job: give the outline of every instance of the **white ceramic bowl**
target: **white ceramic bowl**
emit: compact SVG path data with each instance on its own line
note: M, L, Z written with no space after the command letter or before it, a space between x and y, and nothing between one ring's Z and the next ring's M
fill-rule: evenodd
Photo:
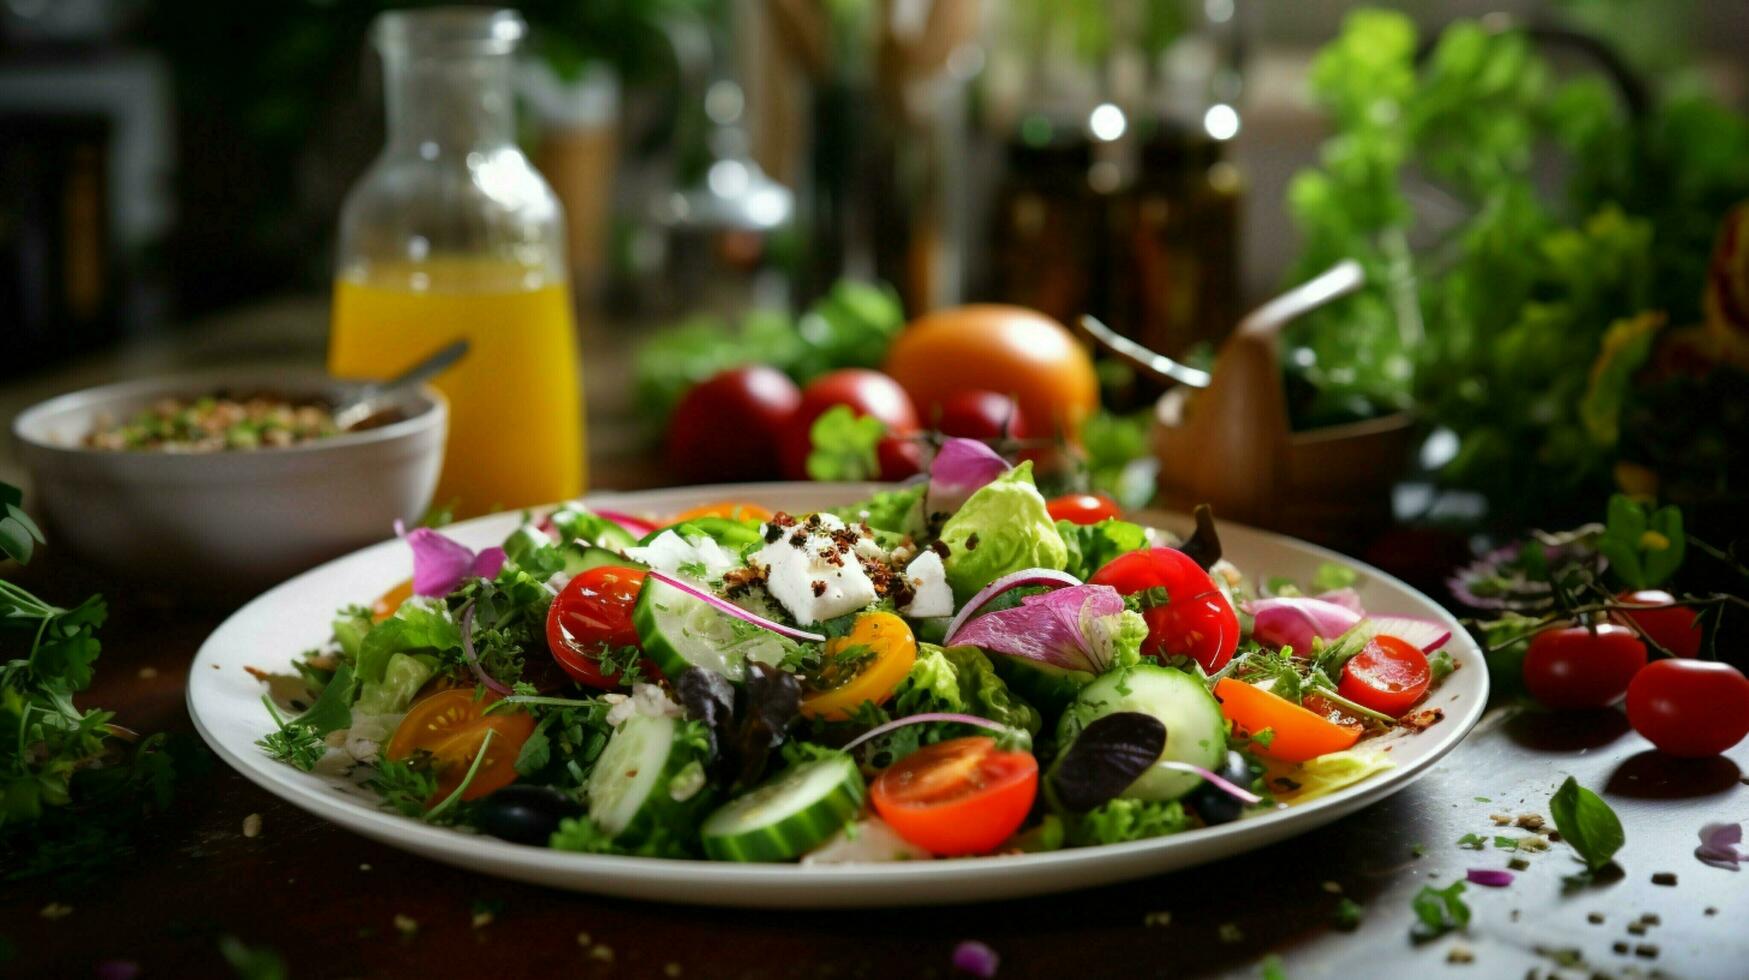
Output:
M196 454L91 450L82 444L101 414L120 421L164 397L195 397L219 390L268 391L288 397L339 400L349 387L318 372L259 369L180 375L94 387L48 400L21 413L11 426L33 485L35 504L53 529L53 540L93 566L124 576L226 594L250 591L390 535L394 520L417 521L430 503L443 460L448 408L443 396L428 386L397 401L404 419L381 427L281 448Z

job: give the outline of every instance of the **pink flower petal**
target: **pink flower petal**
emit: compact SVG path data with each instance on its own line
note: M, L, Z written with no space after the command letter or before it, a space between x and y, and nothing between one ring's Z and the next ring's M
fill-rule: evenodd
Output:
M1275 597L1249 601L1243 604L1243 610L1253 617L1253 637L1260 643L1272 649L1291 646L1295 652L1303 656L1311 655L1313 639L1334 640L1362 621L1359 613L1330 601L1306 597Z
M483 578L494 578L498 573L508 558L504 549L498 546L494 546L483 550L476 555L472 570L474 575Z
M397 520L396 531L413 550L413 593L420 596L444 596L455 590L471 574L475 574L477 556L473 550L428 528L416 528L408 532L402 523Z
M1694 852L1697 858L1708 865L1734 871L1740 870L1740 863L1749 859L1749 849L1745 849L1741 844L1743 833L1740 823L1711 823L1704 826L1699 833L1701 844Z
M1498 869L1478 869L1468 869L1466 876L1467 880L1472 883L1488 887L1507 887L1514 879L1514 875L1510 871Z
M981 441L958 437L946 439L930 466L930 482L926 494L926 506L929 513L949 514L958 509L973 493L1010 469L1007 461Z
M999 955L987 944L972 939L959 943L954 949L952 959L953 967L957 970L985 980L996 976L1000 960Z

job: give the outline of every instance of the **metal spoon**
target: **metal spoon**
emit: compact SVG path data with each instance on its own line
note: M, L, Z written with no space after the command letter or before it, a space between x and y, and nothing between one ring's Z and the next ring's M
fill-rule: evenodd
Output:
M1298 285L1255 310L1237 325L1236 333L1274 332L1286 323L1330 302L1354 292L1365 283L1363 268L1354 260L1344 260L1310 280ZM1180 363L1116 332L1092 316L1084 315L1080 320L1081 326L1101 344L1158 376L1190 387L1207 388L1213 379L1209 373Z
M333 408L333 416L336 427L342 431L350 430L388 407L403 390L417 386L458 362L469 352L470 344L466 339L461 339L445 346L424 358L396 377L389 380L364 384Z

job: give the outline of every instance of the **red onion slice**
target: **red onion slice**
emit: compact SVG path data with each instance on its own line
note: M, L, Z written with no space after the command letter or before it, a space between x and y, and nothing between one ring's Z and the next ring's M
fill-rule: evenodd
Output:
M1473 868L1467 870L1466 877L1469 882L1488 887L1507 887L1514 879L1514 875L1510 871L1498 869L1477 869Z
M1000 958L994 949L982 942L974 940L966 940L958 944L953 951L952 964L955 970L985 980L995 977L999 968Z
M950 646L963 625L995 597L1015 587L1036 585L1077 586L1084 584L1081 580L1063 571L1037 567L1019 571L1000 577L981 590L963 606L950 622L944 634L944 646Z
M512 690L485 672L476 655L472 640L472 630L476 607L473 602L469 602L462 615L460 623L461 645L463 654L470 668L482 685L500 695L510 695Z
M591 511L598 516L605 518L619 525L629 532L638 537L642 537L657 529L658 525L646 519L622 512L610 510L595 509Z
M824 642L828 639L825 635L784 625L757 615L709 592L662 572L653 570L647 573L647 577L661 582L709 605L723 613L794 640L808 642Z
M1420 617L1393 615L1369 616L1364 622L1364 627L1374 635L1389 635L1405 641L1419 648L1425 653L1433 653L1445 645L1451 637L1450 630L1440 622Z
M1262 802L1262 798L1251 792L1227 780L1211 770L1189 763L1172 760L1155 762L1155 767L1196 774L1200 776L1218 789L1248 805L1255 805Z
M879 736L907 725L934 722L955 722L1005 733L1011 731L1010 727L982 717L966 714L946 712L932 712L912 715L897 719L875 727L861 734L842 747L842 750L848 753L857 747Z

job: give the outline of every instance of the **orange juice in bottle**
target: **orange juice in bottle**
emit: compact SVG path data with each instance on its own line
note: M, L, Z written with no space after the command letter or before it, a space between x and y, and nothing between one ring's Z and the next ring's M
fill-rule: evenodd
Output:
M581 493L585 479L583 409L575 326L558 201L514 142L511 54L525 27L515 13L471 7L391 12L378 17L373 36L383 59L388 125L386 148L348 196L342 215L328 369L338 377L387 378L457 338L470 341L468 356L434 381L451 403L446 459L434 502L464 516L564 499Z

